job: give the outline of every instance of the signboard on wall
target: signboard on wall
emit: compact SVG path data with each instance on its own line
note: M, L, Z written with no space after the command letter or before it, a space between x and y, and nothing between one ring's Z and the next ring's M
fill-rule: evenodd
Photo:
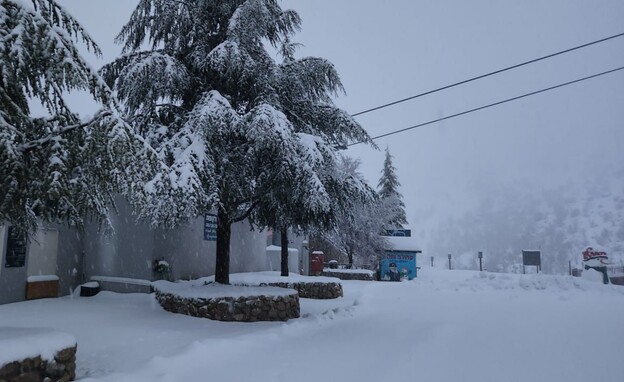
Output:
M381 259L380 264L380 280L385 281L400 281L411 280L416 277L416 252L408 251L386 251L386 252Z
M217 215L213 214L206 214L204 221L204 240L209 241L217 241Z
M8 229L7 249L5 261L5 268L13 268L24 267L26 258L27 248L27 242L25 233L20 234L16 228L10 226Z

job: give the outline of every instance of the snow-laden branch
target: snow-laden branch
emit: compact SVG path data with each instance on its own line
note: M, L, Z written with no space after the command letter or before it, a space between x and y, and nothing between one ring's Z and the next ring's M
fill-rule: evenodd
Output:
M24 151L31 150L46 144L59 137L63 135L71 132L77 129L81 129L90 126L104 118L112 115L112 111L106 110L100 113L88 122L58 127L54 129L52 133L48 135L32 141L17 145L17 150ZM55 121L54 119L46 121L49 122Z

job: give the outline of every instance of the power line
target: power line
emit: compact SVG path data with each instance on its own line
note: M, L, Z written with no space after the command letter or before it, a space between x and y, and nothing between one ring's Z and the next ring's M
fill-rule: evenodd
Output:
M361 115L411 100L417 98L454 87L468 83L476 80L481 79L497 74L514 69L540 61L577 50L593 45L624 36L624 32L581 45L544 56L498 70L455 83L422 93L402 99L379 106L362 111L351 115L353 117Z
M573 84L616 72L624 69L624 66L617 68L578 79L539 90L528 93L518 96L493 103L465 111L412 126L373 137L370 140L374 140L396 134L431 124L464 115L485 109L503 104L524 98ZM359 144L364 142L358 142L347 145L351 146Z

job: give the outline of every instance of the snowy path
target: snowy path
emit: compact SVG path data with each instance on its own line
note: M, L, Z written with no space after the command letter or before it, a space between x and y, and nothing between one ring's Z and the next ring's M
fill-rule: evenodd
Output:
M74 332L79 342L79 353L87 348L93 353L79 356L94 366L108 364L111 369L94 374L100 376L113 370L122 372L100 378L107 381L193 381L204 380L235 381L317 381L321 380L364 381L412 380L435 381L621 381L624 338L624 288L590 283L579 279L538 275L512 275L457 271L452 272L428 269L422 272L417 280L407 283L345 282L346 298L339 301L305 301L302 309L308 312L306 317L286 323L242 324L220 323L161 312L158 307L147 309L144 302L119 307L119 297L112 294L93 300L92 310L106 309L105 299L112 299L109 305L123 312L108 312L108 319L96 323L102 328L100 349L77 327ZM116 360L125 358L123 368L96 357L99 350ZM0 325L6 325L6 307L0 307ZM52 327L59 328L60 320L54 317ZM153 338L158 329L162 329L161 339ZM116 354L114 341L123 341ZM137 344L138 335L150 337ZM337 310L319 314L333 305ZM134 320L125 324L121 321L134 316ZM348 307L354 299L357 305Z

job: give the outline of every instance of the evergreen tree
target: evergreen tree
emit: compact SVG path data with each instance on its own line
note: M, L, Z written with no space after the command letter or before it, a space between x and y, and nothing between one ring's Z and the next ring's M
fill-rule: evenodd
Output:
M347 257L349 269L357 262L361 265L375 262L379 254L384 252L388 247L388 242L381 234L389 227L387 222L390 221L390 211L385 207L382 199L371 189L373 197L367 200L355 200L348 211L343 211L338 215L337 222L334 229L320 234L322 240L336 250ZM358 169L360 165L359 160L343 157L340 164L340 170L344 177L359 179L363 183L365 182Z
M112 194L131 187L131 164L139 146L127 126L115 116L111 90L83 59L75 44L81 43L96 54L100 54L99 48L78 22L53 0L0 0L0 122L0 221L7 221L23 231L33 233L39 221L62 221L81 226L84 217L89 215L106 220ZM71 110L64 97L72 90L86 90L105 108L89 120L83 121ZM50 115L44 118L33 118L27 101L39 100ZM122 187L127 175L130 179L126 187Z
M173 226L179 222L207 212L213 208L217 209L217 253L215 279L221 283L229 283L229 248L231 224L246 219L259 226L270 224L279 228L298 222L301 211L291 207L291 201L305 201L306 213L322 215L333 206L326 188L334 185L322 179L331 172L332 144L367 135L356 123L349 125L360 130L348 131L345 127L334 132L328 130L351 118L332 105L326 93L337 87L332 66L323 61L309 60L324 70L306 72L296 60L290 67L291 75L277 65L264 48L264 41L276 47L289 45L289 37L299 28L300 18L294 11L283 11L275 0L209 0L190 2L171 0L141 0L117 39L125 44L126 55L103 69L104 77L117 91L131 123L155 148L165 166L147 185L143 199L137 201L142 217L151 219L152 224ZM294 90L285 95L279 90L313 80L319 83L316 87L303 87L301 96L314 99L315 108L303 107L300 113L295 107L288 107L285 101L297 103L299 95ZM146 42L152 46L148 51L141 51ZM321 130L323 135L312 135ZM309 126L313 123L323 127Z
M386 154L384 162L384 166L382 170L382 174L378 184L379 190L379 194L387 210L391 211L389 223L391 228L402 228L402 224L407 224L405 209L405 205L402 200L402 196L398 191L399 183L395 168L392 163L393 158L387 147L386 149Z
M280 108L292 123L294 129L298 134L303 151L299 154L303 161L295 162L297 166L287 175L288 179L278 179L266 193L267 200L260 204L259 215L261 224L278 228L281 236L281 276L288 276L288 236L289 228L298 233L330 229L336 224L339 214L351 211L356 203L366 201L372 197L371 191L360 178L342 175L338 168L338 160L330 143L334 146L344 147L350 141L359 141L373 144L368 135L346 112L336 107L331 98L344 90L337 72L331 63L321 58L307 57L300 59L294 59L295 45L287 39L283 42L281 52L284 60L276 69L274 96Z

